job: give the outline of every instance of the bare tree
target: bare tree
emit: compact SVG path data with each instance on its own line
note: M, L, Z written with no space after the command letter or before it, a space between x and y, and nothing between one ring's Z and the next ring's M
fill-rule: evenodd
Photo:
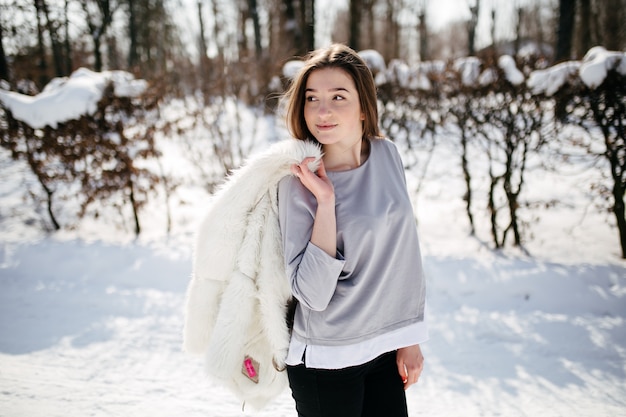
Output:
M45 0L35 0L35 6L38 14L42 14L45 20L45 25L50 41L55 72L55 76L60 76L67 75L64 69L64 60L62 54L62 47L58 37L58 30L59 24L51 18L48 5Z
M465 184L465 193L463 197L465 204L466 215L468 219L470 227L470 234L474 235L476 231L474 222L473 207L474 197L472 181L472 171L469 164L470 160L470 147L480 138L484 136L480 127L484 123L483 116L480 111L475 111L476 108L471 90L462 86L459 72L451 72L449 79L450 87L450 91L446 107L448 117L459 130L461 150L461 167Z
M589 142L572 141L575 146L583 148L590 157L605 161L609 171L607 175L612 182L611 186L606 188L602 185L597 185L595 189L615 217L621 247L622 257L626 259L626 205L624 200L626 192L626 77L618 72L615 68L611 68L602 84L593 89L587 87L580 82L561 88L557 96L558 106L562 110L558 119L562 124L571 124L583 127L589 134ZM603 150L598 152L599 144Z
M622 257L626 259L626 211L624 198L626 190L626 78L613 70L607 78L601 87L592 91L589 98L589 105L593 119L602 132L605 148L604 157L608 160L613 183L611 192L613 200L612 209L616 219L622 252Z
M102 44L108 30L113 20L114 14L120 4L114 1L112 5L111 0L85 0L81 2L89 32L93 42L94 64L94 68L97 72L102 71L103 67L102 50Z

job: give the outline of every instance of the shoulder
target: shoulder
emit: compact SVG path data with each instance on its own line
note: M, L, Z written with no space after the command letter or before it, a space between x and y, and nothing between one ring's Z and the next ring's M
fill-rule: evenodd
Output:
M390 140L386 138L371 138L370 140L371 148L372 152L376 152L377 154L381 154L385 156L396 164L402 165L400 153L395 143Z
M301 182L298 178L290 174L281 179L278 184L278 190L279 200L286 200L291 202L291 204L297 203L301 201L309 201L313 195Z
M376 150L379 149L388 152L399 154L398 148L394 142L389 139L385 137L379 138L371 138L369 139L372 149Z

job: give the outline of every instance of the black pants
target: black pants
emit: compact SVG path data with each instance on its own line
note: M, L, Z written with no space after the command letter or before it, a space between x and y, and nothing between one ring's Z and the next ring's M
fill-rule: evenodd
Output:
M396 362L396 351L383 355L363 365L336 370L324 370L307 368L303 365L287 367L289 381L299 417L408 417L406 398L402 380L398 372Z

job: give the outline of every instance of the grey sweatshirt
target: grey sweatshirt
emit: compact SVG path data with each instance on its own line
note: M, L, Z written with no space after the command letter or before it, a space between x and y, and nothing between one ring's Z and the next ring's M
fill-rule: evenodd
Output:
M289 276L293 294L299 301L294 322L293 337L307 344L333 346L348 345L364 341L424 320L425 286L416 226L400 156L394 144L386 139L372 139L369 158L359 167L353 170L327 173L335 188L337 228L337 255L333 258L311 243L310 239L317 205L315 197L293 176L285 177L279 184L279 217L284 249L286 269Z

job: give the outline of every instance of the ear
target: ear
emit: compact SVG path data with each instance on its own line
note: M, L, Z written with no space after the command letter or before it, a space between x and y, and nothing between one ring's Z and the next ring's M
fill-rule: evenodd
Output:
M364 121L365 119L365 115L362 111L361 113L360 120Z

